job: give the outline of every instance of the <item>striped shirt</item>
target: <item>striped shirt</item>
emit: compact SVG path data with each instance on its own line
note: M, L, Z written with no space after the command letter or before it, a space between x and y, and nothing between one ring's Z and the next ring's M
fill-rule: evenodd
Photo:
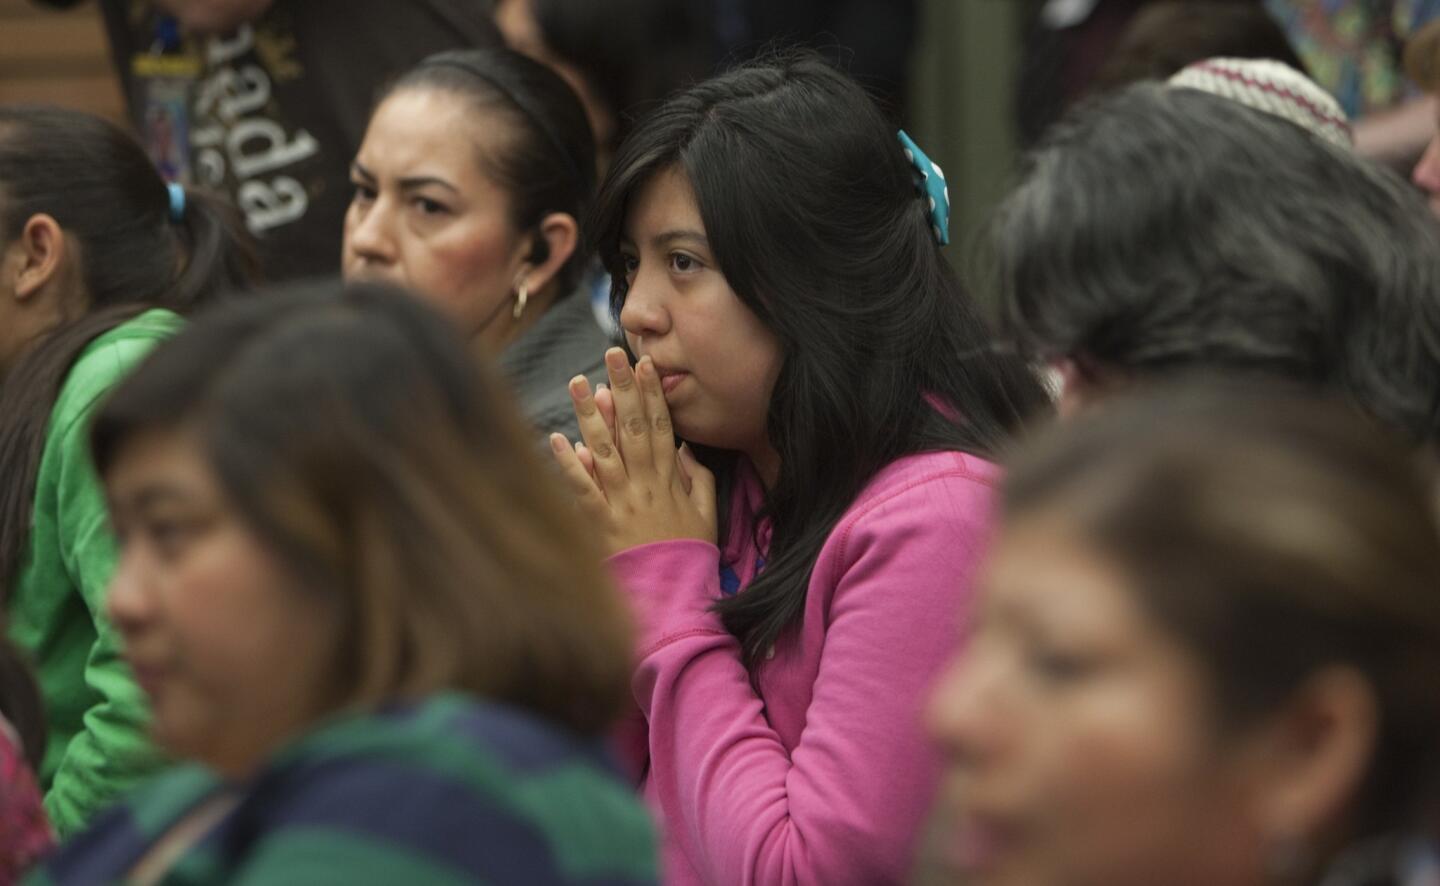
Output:
M185 766L163 776L96 820L94 826L59 852L28 882L64 886L125 880L158 841L191 814L230 794L234 803L204 837L184 851L160 882L171 884L253 883L358 884L649 884L657 881L654 839L645 811L613 772L598 743L586 743L514 710L446 693L422 702L335 721L291 745L245 785L227 785L199 767Z

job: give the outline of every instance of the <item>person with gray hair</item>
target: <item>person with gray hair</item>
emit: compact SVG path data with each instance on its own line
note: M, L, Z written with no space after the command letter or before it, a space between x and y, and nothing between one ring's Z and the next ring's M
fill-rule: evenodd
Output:
M1207 93L1146 82L1084 107L1065 120L1029 159L1023 183L1004 202L989 232L1004 324L1019 346L1059 371L1062 413L1072 412L1107 390L1182 370L1211 369L1276 377L1347 395L1378 420L1427 443L1440 437L1440 233L1418 196L1392 173L1277 117Z

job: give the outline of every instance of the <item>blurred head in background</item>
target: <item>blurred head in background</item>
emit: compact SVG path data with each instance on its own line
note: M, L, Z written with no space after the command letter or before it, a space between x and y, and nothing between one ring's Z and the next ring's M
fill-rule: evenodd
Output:
M1207 369L1274 377L1343 393L1375 417L1420 441L1434 439L1440 426L1436 403L1440 380L1440 234L1421 200L1398 177L1286 120L1198 90L1141 83L1082 107L1061 123L1028 161L1021 185L1003 202L990 233L1004 322L1022 348L1059 369L1064 381L1060 410L1070 413L1114 390L1186 370Z
M584 265L579 221L591 200L596 180L594 145L582 106L566 83L543 65L506 48L438 53L400 77L379 100L351 169L355 193L345 221L343 268L345 279L383 281L411 288L451 317L463 334L497 353L515 342L551 308L577 290Z

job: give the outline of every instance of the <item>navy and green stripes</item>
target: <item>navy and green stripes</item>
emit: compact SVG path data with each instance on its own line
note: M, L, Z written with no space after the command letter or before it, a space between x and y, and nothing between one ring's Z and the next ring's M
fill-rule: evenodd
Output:
M255 882L447 884L451 883L634 884L657 882L654 839L645 811L608 765L597 746L581 742L514 710L449 695L371 715L338 720L291 746L241 791L241 801L213 833L184 857L166 883ZM152 844L188 812L226 787L189 767L167 775L97 821L92 830L62 850L35 882L58 884L112 882L124 877Z

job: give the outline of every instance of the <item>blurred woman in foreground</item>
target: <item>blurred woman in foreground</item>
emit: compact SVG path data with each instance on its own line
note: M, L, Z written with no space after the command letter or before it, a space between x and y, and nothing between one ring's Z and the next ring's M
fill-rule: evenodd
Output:
M105 816L46 867L44 883L164 882L503 883L648 883L655 879L652 840L645 814L604 764L599 739L624 701L630 662L629 624L593 550L534 460L529 434L494 380L475 370L462 339L417 300L372 284L339 292L294 293L206 317L164 347L101 408L92 437L123 552L108 604L136 676L152 701L156 738L172 755L196 763L165 776Z
M1431 484L1400 442L1386 438L1349 408L1223 387L1167 389L1144 399L1102 405L1034 446L1013 464L1003 496L1003 529L983 580L980 611L967 656L957 660L931 700L931 731L950 758L934 842L935 882L1067 886L1434 883L1433 834L1440 738L1440 533L1432 507Z

